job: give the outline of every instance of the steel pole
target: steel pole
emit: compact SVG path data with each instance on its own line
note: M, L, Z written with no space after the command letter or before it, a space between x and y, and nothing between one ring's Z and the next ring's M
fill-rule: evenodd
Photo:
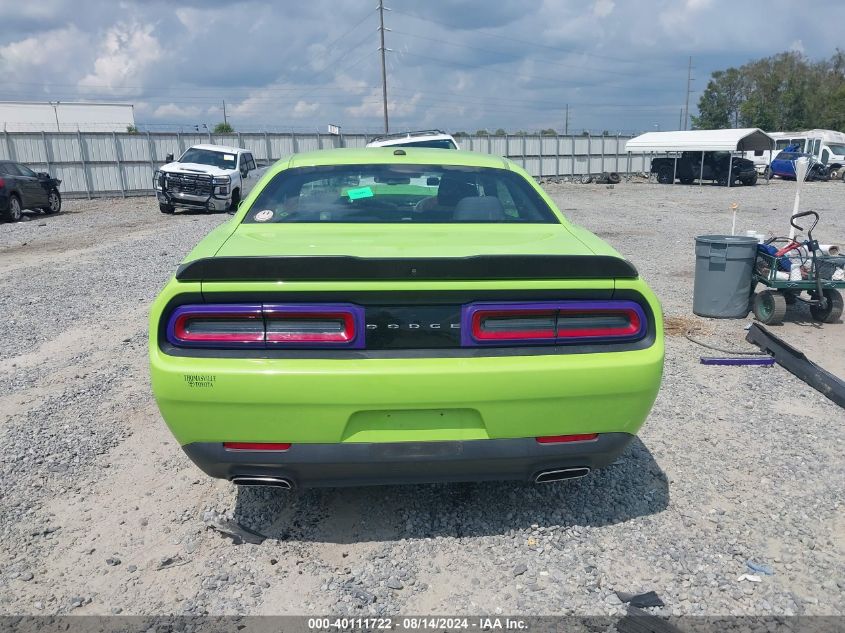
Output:
M379 26L380 38L381 66L382 82L383 104L384 130L385 134L389 133L388 103L385 52L386 54L384 32L384 9L383 0L379 0L379 12L380 28Z

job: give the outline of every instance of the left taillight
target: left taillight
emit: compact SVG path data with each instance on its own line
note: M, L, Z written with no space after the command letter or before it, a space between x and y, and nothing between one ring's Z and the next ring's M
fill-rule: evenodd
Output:
M639 340L646 335L647 321L642 307L635 302L622 300L590 301L568 301L525 303L474 303L463 307L461 323L462 345L466 347L489 345L556 345L598 342L619 342Z
M176 347L213 348L356 348L363 347L363 308L350 304L214 304L180 306L173 311L168 321L166 335L168 342Z

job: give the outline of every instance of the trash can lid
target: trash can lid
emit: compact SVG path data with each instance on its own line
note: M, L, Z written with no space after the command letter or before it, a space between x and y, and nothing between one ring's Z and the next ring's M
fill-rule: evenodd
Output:
M758 244L758 241L756 237L737 235L702 235L696 237L696 242L701 243L733 244L744 245Z

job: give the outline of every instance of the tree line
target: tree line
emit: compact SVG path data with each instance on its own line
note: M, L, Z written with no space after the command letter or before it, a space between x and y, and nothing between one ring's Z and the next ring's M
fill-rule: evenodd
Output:
M692 117L693 128L710 129L756 127L768 131L800 130L817 128L822 129L845 130L845 51L838 49L828 60L812 61L800 52L786 52L747 63L737 68L730 68L713 72L706 88L700 98L698 105L699 115Z

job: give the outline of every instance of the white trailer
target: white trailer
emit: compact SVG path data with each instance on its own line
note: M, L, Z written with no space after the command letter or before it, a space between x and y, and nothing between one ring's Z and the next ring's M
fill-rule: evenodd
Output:
M128 127L135 127L134 108L133 104L117 103L77 102L20 102L0 101L0 127L7 132L126 132Z

